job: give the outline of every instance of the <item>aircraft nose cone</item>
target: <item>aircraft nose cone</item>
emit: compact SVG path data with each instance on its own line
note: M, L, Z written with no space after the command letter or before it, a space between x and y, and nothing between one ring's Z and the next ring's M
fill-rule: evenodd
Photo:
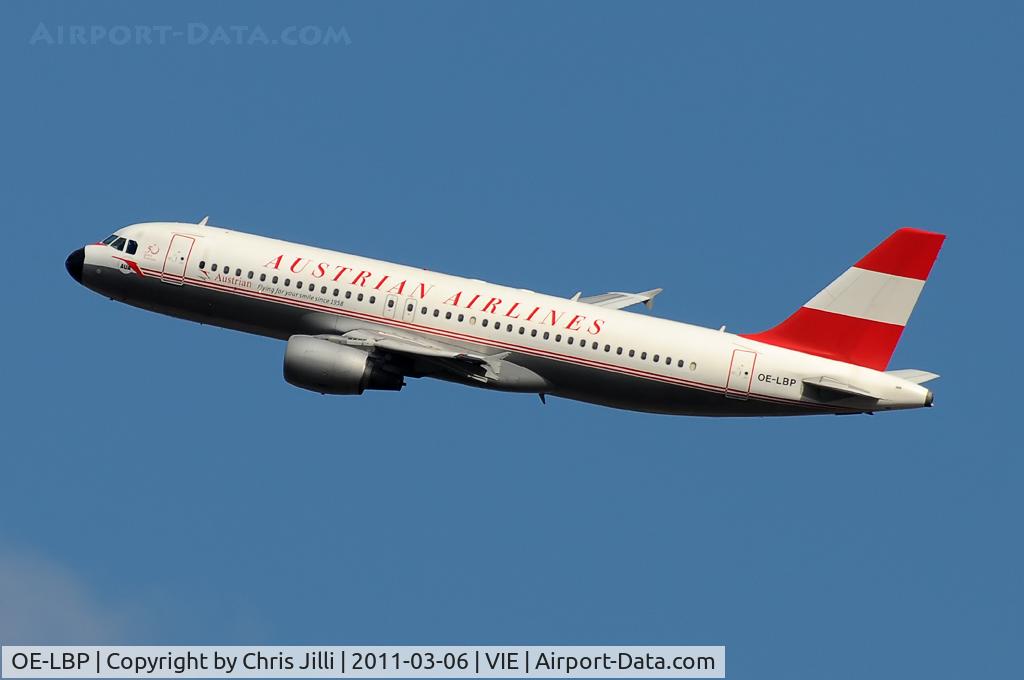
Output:
M71 253L67 258L65 264L67 270L69 274L76 282L81 283L84 266L85 254L84 248L79 248Z

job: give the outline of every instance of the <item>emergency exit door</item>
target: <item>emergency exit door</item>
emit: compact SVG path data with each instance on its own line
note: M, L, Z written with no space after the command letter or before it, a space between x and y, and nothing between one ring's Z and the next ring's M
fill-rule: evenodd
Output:
M756 360L756 352L745 350L734 350L730 365L726 388L726 397L738 399L747 399L751 388Z
M414 320L416 307L416 300L410 296L405 302L402 313L402 320L406 322L411 322Z
M396 319L397 306L401 303L397 295L387 295L385 300L383 313L386 318Z

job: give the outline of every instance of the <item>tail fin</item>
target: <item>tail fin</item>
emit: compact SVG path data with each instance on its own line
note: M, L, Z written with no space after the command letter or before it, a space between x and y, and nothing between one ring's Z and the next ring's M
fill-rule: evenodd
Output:
M886 368L945 238L942 234L910 228L903 228L896 231L788 318L772 329L742 337L878 370Z

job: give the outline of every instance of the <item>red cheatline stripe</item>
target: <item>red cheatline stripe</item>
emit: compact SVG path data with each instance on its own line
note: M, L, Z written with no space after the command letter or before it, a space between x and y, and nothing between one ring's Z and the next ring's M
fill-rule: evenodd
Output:
M498 340L438 329L431 327L323 305L298 299L288 298L186 276L184 283L217 291L290 306L309 309L372 322L383 325L409 329L441 337L460 340L502 349L507 349L607 371L720 394L726 393L723 386L712 385L621 366ZM748 396L752 399L819 409L834 408L824 405L763 394L751 391ZM148 273L159 276L161 271L146 269Z
M934 263L945 238L943 234L911 228L903 228L896 231L854 265L858 268L921 280L926 280Z

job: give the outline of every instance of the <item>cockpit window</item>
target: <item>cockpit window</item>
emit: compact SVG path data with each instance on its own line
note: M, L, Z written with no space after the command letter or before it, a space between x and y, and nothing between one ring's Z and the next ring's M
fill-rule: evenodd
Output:
M123 251L126 241L125 237L118 237L110 246L117 250Z
M111 235L105 239L101 242L105 245L109 245L119 237L115 234Z
M137 242L133 240L128 240L127 245L125 252L128 254L136 254L137 250Z

